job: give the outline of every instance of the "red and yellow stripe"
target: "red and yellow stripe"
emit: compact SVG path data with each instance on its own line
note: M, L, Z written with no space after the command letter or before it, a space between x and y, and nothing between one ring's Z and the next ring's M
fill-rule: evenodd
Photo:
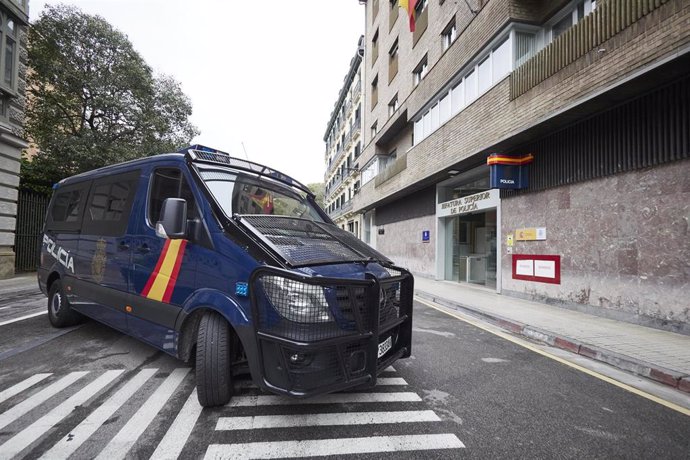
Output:
M528 164L534 160L534 156L532 154L528 154L520 157L495 154L491 154L487 159L487 164L490 165L519 165L517 166Z
M180 239L168 239L165 243L164 247L154 270L150 276L141 294L141 295L150 299L169 303L171 297L175 286L184 254L187 241Z

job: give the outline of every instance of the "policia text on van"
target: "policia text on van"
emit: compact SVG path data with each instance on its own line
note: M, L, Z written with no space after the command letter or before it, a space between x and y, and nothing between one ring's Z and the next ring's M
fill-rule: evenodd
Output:
M376 383L377 375L397 359L410 357L413 279L409 272L392 265L391 261L348 233L335 226L315 202L309 188L275 170L198 145L176 154L165 154L100 169L63 180L56 187L47 216L38 277L41 290L48 295L48 315L56 328L74 324L85 314L188 362L195 358L199 402L205 406L221 405L230 401L233 376L248 370L258 387L280 394L302 397Z

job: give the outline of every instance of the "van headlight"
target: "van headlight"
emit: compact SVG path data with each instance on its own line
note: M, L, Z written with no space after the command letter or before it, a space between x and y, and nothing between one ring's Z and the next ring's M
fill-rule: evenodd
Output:
M321 323L333 321L324 293L324 289L320 286L316 286L276 276L265 276L260 279L265 293L271 303L280 315L289 320L301 323Z

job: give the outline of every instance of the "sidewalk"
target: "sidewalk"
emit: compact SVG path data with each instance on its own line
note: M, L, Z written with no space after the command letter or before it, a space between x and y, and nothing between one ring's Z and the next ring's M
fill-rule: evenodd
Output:
M503 295L481 288L415 276L415 293L420 297L455 309L490 322L510 331L614 366L641 376L646 377L690 393L690 336L655 329L587 314Z
M29 273L17 275L11 278L0 280L0 297L5 294L27 292L39 292L37 277L36 273L34 271L33 273Z

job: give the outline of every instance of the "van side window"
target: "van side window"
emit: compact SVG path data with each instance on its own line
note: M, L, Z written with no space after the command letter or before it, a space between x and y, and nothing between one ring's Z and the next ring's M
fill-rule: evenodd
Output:
M187 203L187 214L189 219L193 219L198 217L196 202L193 193L181 171L176 168L161 168L156 169L152 177L152 183L148 207L149 223L153 226L159 220L161 208L165 199L170 198L183 198Z
M107 236L120 236L124 234L128 224L129 216L140 173L140 169L122 174L96 179L93 184L89 199L89 203L84 218L83 233Z
M54 198L46 224L46 230L69 231L79 231L81 227L81 221L84 204L89 187L90 182L84 182L79 184L65 186L57 191Z

